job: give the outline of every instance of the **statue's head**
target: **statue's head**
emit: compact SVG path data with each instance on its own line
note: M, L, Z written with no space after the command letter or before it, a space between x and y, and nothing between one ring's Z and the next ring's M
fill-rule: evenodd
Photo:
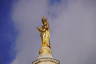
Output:
M44 15L42 18L42 21L43 25L47 25L48 23L47 24L47 20Z

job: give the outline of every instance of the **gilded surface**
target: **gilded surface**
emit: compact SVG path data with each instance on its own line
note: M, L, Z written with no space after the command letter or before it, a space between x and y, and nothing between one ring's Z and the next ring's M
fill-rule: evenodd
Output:
M38 59L31 63L34 64L60 64L60 62L52 57L52 53L50 43L50 38L49 25L47 20L44 16L42 19L42 24L39 28L38 26L37 28L40 33L41 40L42 42L42 46L39 51L39 55Z
M42 24L39 28L38 26L37 28L40 33L40 35L42 42L42 47L49 47L50 49L50 38L49 25L47 20L44 16L42 19Z

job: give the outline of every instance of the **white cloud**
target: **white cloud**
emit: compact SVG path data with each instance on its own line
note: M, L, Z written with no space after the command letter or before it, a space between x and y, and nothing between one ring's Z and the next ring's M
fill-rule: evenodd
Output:
M65 8L64 2L66 1L62 0L62 1L59 5L55 5L51 7L52 6L48 5L48 0L20 0L14 4L13 9L12 17L16 25L17 29L19 29L19 35L17 38L16 48L18 53L17 54L16 59L11 63L14 64L31 64L32 61L35 60L38 52L38 50L40 47L40 39L39 34L36 29L37 26L40 25L41 17L45 15L46 16L48 17L51 28L51 38L53 49L53 54L56 58L60 59L61 63L62 64L87 64L91 62L92 62L91 58L93 58L93 63L94 64L96 64L96 59L89 55L91 55L94 53L96 53L95 49L94 51L96 44L96 39L95 41L96 36L95 32L96 32L95 28L96 22L95 23L96 17L95 19L96 15L94 14L96 9L95 8L94 10L95 6L88 5L82 0L74 0L72 1L68 0L68 5L67 3ZM50 18L53 16L48 15L48 11L53 13L56 12L55 14L59 16L56 17L54 18ZM86 2L88 2L87 0ZM58 11L55 11L56 10Z
M31 64L32 61L35 56L37 56L38 52L37 52L40 46L39 46L40 44L39 33L37 33L36 27L38 26L41 20L41 18L43 15L46 16L47 4L47 0L19 0L16 2L14 2L13 7L12 18L14 22L15 23L17 28L19 32L16 43L16 47L17 53L16 58L12 63L12 64L16 63L14 64Z

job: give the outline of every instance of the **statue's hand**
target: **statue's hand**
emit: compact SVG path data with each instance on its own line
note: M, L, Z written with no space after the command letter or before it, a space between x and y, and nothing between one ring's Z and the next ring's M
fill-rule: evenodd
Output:
M37 27L37 29L40 33L41 32L41 28L39 27Z
M45 31L45 27L44 29L41 25L41 27L37 27L37 30L40 32L44 32Z

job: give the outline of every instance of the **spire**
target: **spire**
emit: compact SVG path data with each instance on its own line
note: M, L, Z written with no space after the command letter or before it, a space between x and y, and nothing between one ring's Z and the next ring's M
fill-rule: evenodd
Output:
M37 28L40 33L41 41L42 41L41 45L41 49L39 51L39 57L44 57L49 56L47 57L52 57L52 53L50 43L50 30L48 22L46 18L45 17L44 15L42 18L42 24L39 28L38 26Z

